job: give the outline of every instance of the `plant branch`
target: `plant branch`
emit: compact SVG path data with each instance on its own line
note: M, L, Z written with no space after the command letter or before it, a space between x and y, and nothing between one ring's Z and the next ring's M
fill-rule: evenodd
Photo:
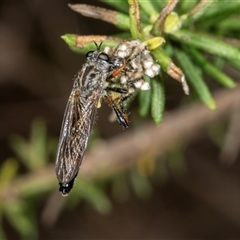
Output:
M86 156L80 171L80 175L87 178L92 178L100 176L107 176L132 167L139 160L140 156L148 152L160 156L164 154L174 146L191 138L194 133L209 123L215 121L231 111L231 107L235 106L236 102L240 102L240 88L239 86L234 89L220 91L214 95L218 107L215 111L211 111L200 103L196 103L184 108L172 112L165 115L164 119L161 125L157 127L153 124L149 124L137 130L127 131L123 134L117 137L107 141L103 141L93 148ZM57 189L57 182L54 171L54 167L52 165L47 168L18 177L13 182L0 192L0 198L1 202L22 196L27 196L35 193L40 188L46 191L50 191L55 184Z

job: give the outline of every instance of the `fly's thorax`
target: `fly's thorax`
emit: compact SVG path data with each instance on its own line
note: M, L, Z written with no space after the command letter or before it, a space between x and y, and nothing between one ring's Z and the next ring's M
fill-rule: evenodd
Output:
M93 91L101 91L101 89L104 83L106 76L107 73L104 72L100 69L95 66L91 65L85 65L81 70L78 75L77 79L77 84L79 88L81 93L81 97L87 96L92 94Z
M95 50L97 51L89 51L86 56L87 56L87 61L85 65L92 66L102 75L106 76L107 72L108 74L111 68L112 64L112 63L109 56L105 53L99 50Z
M77 81L78 82L74 84L77 84L80 89L82 97L91 95L92 92L96 90L99 92L102 92L103 86L107 76L110 70L111 64L109 61L109 56L99 50L95 50L97 51L91 51L87 53L87 61L77 75L76 79Z

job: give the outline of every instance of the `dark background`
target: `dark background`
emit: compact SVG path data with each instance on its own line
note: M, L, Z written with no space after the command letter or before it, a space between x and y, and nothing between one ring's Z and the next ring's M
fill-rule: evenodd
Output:
M157 183L153 184L154 191L150 199L144 200L138 198L132 193L127 201L121 204L112 199L113 207L112 211L106 215L101 215L84 203L79 204L76 208L63 210L55 223L48 226L39 218L40 239L186 239L219 239L240 238L240 211L239 202L240 198L239 155L234 159L234 163L227 167L220 164L219 156L222 150L209 135L208 126L195 133L185 148L186 172L180 176L176 176L170 172L168 180L163 183ZM117 29L106 23L92 19L85 18L71 11L67 6L68 1L1 1L0 6L0 142L1 149L0 154L1 162L14 154L9 145L9 136L16 134L28 137L32 121L39 117L45 121L48 129L48 134L57 138L60 130L63 114L72 85L72 77L81 66L85 58L72 52L59 36L68 33L76 33L80 35L95 34L107 35L117 33ZM99 136L104 139L109 139L124 133L117 123L111 124L107 120L110 110L105 103L99 111L97 124ZM171 79L165 82L166 88L166 111L173 111L179 107L180 100L183 96L180 86ZM18 235L7 222L3 224L9 239L19 239ZM224 121L227 129L232 116L228 114L215 121L218 122ZM238 82L239 72L226 68ZM92 5L105 6L97 1L84 1ZM219 86L211 85L214 92L218 91ZM132 111L134 116L135 111L133 106ZM228 129L223 133L228 135ZM41 207L38 214L41 215ZM237 133L236 139L240 137Z

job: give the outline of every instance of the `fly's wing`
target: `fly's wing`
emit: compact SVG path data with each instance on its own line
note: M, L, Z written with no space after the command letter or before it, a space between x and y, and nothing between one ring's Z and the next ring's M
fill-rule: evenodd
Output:
M79 88L75 87L72 91L68 101L64 116L60 137L57 154L56 163L56 174L58 179L60 183L67 183L71 181L77 174L79 170L87 145L96 113L96 106L98 101L98 97L96 93L92 91L92 95L87 98L81 97L80 94Z

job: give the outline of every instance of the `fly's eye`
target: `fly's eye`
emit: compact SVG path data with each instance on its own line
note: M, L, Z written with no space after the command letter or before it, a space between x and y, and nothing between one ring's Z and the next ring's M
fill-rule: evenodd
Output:
M100 55L99 53L98 59L104 60L104 61L108 62L109 60L109 56L107 54L103 53L101 53Z
M92 55L94 51L90 51L86 53L86 56L87 58L92 56Z

